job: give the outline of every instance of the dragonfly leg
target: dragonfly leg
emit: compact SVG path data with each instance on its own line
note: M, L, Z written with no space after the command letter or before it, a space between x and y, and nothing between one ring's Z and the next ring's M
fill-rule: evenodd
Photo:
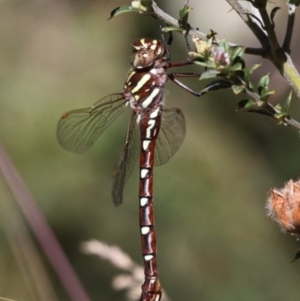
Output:
M168 73L168 78L183 89L197 97L201 97L209 91L217 90L222 89L229 88L233 85L229 82L231 81L223 80L217 80L210 83L202 90L198 92L192 89L177 79L179 77L200 77L202 73Z
M171 73L169 74L168 75L169 79L175 83L177 85L188 92L197 97L200 97L204 95L206 93L198 92L196 91L187 86L177 79L176 77L198 77L201 75L197 73Z

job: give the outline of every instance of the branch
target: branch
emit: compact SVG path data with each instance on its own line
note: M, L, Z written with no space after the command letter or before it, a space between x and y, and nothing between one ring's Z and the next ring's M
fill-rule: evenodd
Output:
M300 123L295 120L288 115L287 114L281 117L275 117L281 115L282 113L283 112L276 107L275 107L267 101L261 101L260 97L257 93L246 88L244 92L245 93L251 97L255 102L255 108L253 109L248 110L249 112L260 113L271 117L280 123L285 125L297 129L295 130L300 130Z
M289 18L287 26L285 38L282 49L279 45L274 29L274 24L270 20L265 7L267 2L267 1L252 0L252 3L255 4L259 11L262 19L264 23L264 28L267 32L268 36L262 32L256 31L256 27L254 26L253 22L249 22L245 17L246 12L238 3L238 1L226 0L247 24L256 36L261 43L264 50L266 50L264 57L268 58L275 66L288 83L292 88L299 99L300 97L300 78L299 74L292 61L288 53L290 52L290 43L292 35L293 27L294 15L297 4L288 4L289 10ZM269 41L267 42L264 40L263 35Z
M290 54L291 50L290 51L290 46L292 37L293 29L294 29L295 13L297 7L294 5L289 3L288 6L288 18L285 36L282 48L285 52Z
M266 9L266 7L259 7L258 10L261 16L263 23L265 31L266 29L268 39L268 43L270 46L271 52L274 53L278 52L280 50L280 46L278 42L276 34L274 30L274 25L271 21L268 13Z
M164 23L170 26L175 27L180 27L178 20L169 15L160 8L158 6L154 0L152 3L152 12L151 14L156 18L160 20ZM228 42L229 46L232 48L240 47L244 47L245 49L245 53L253 55L264 56L265 51L261 48L255 48L242 46L237 44ZM196 29L191 26L189 32L186 34L188 35L202 39L206 39L206 34ZM216 44L218 44L219 40L215 39ZM260 34L258 32L258 36L262 38ZM256 24L252 26L255 28Z
M238 0L226 0L226 1L237 13L247 25L260 42L263 47L264 51L265 50L269 49L270 45L269 44L268 37L263 29L254 17L244 8L240 4ZM248 51L244 52L247 53L247 52Z
M299 0L288 1L290 10L290 17L288 23L288 27L286 32L286 36L283 49L280 47L274 30L273 18L278 8L274 8L269 17L266 10L267 0L249 0L253 13L249 13L244 7L240 5L238 0L226 0L229 5L233 8L247 25L261 43L262 48L251 48L232 43L227 43L232 50L240 47L244 47L244 53L248 54L259 55L270 60L292 88L299 99L300 97L300 76L293 63L289 55L289 47L292 34L293 22L293 18L295 7L298 7L300 2ZM159 8L155 1L150 0L142 2L147 6L143 6L140 1L132 1L135 5L118 8L112 12L111 17L112 17L123 12L130 12L135 11L143 14L150 15L168 25L182 31L183 34L192 36L201 39L206 39L207 35L189 25L187 31L181 28L179 21L169 15ZM214 37L212 44L218 45L221 41Z
M169 15L159 8L157 4L153 1L152 4L153 13L156 18L160 20L164 23L171 26L178 27L180 26L178 20ZM206 34L203 33L198 30L191 27L188 33L188 35L195 36L199 38L206 38Z

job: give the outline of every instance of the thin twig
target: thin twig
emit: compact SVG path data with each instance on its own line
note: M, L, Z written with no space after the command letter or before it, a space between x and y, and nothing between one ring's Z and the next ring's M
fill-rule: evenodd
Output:
M261 27L244 7L240 5L239 0L226 0L227 3L233 8L249 27L260 42L263 48L249 48L245 47L245 53L256 55L261 55L262 57L267 58L272 62L294 91L298 98L300 98L300 76L287 52L283 52L286 48L282 49L278 44L277 38L274 31L274 26L270 20L264 7L267 1L263 1L259 10L263 14L262 18L264 23L264 28ZM177 27L179 26L178 21L160 9L154 1L153 2L152 7L154 16L166 24ZM206 38L205 34L191 27L189 35L197 37L201 39ZM244 47L237 44L229 43L230 48L240 47ZM286 37L286 44L289 45L290 43L288 35ZM271 43L269 40L269 36L265 33L265 28L271 37Z
M274 30L274 25L270 20L265 8L263 4L266 4L266 1L262 2L262 5L260 6L259 10L262 15L262 19L264 23L264 28L267 32L268 36L264 33L262 29L258 30L257 25L254 25L254 22L249 22L246 18L246 13L237 0L226 0L247 24L252 31L256 36L261 43L262 46L265 51L264 56L270 60L292 88L299 99L300 97L300 76L291 59L288 53L289 51L290 40L292 35L289 28L286 32L286 37L283 48L280 47ZM290 21L292 23L292 17ZM270 41L268 40L270 37Z
M159 8L157 4L153 0L152 9L153 9L152 13L156 18L160 20L164 23L170 26L179 27L179 25L178 20L169 15L160 8ZM245 49L245 53L253 55L256 55L264 57L265 50L261 48L257 48L245 47L245 46L229 42L228 43L231 48L242 47L246 48ZM188 35L200 38L201 39L206 39L206 34L192 27L191 27L188 33L186 34ZM217 39L215 39L216 43L220 41Z
M242 6L241 5L238 0L226 0L226 1L237 13L247 25L260 42L264 50L269 48L269 44L268 37L263 29L251 16L246 9Z
M152 8L153 8L153 12L155 16L156 17L164 23L170 25L170 26L179 27L179 23L178 20L169 15L159 8L157 4L153 1ZM199 31L191 27L188 34L192 36L195 36L201 38L206 38L206 34Z
M277 53L280 48L276 34L274 29L274 25L272 24L268 13L266 9L266 7L260 7L258 9L261 15L262 20L264 25L264 28L267 33L269 43L271 47L271 52Z
M29 300L41 301L58 301L58 296L56 295L54 287L47 273L42 257L22 216L14 201L12 196L7 186L4 181L0 181L0 189L1 193L0 202L0 225L11 251L20 271L29 295ZM12 281L13 285L10 290L5 292L7 294L11 293L18 285L18 284ZM9 270L5 274L6 279L10 279ZM2 281L5 287L5 282Z
M293 127L299 130L300 130L300 123L293 119L289 117L285 117L284 120L284 121L288 126Z

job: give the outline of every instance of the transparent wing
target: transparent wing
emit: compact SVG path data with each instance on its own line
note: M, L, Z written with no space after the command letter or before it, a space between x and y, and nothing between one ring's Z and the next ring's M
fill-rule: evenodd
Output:
M167 109L164 109L162 117L162 123L161 127L156 143L154 165L160 165L164 164L177 152L181 145L184 139L185 135L185 121L184 116L182 112L179 108L171 108Z
M57 130L57 138L62 147L67 150L79 154L86 152L103 132L124 110L126 101L124 99L123 94L119 93L120 94L112 94L105 97L96 102L95 104L88 108L79 109L70 111L63 115L58 123Z
M122 204L123 196L123 191L126 183L132 171L136 161L138 152L139 140L139 133L136 121L136 115L133 113L130 123L128 127L124 146L123 148L116 166L113 172L112 181L112 198L115 205L118 206Z

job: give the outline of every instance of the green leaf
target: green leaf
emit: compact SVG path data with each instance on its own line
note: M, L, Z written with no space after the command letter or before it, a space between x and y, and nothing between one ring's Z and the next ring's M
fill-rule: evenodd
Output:
M258 84L258 86L263 87L265 87L269 85L269 80L270 82L269 77L269 75L264 75L266 76L263 76L260 80Z
M248 81L247 85L248 83L248 88L252 91L254 91L254 84L253 86L252 82Z
M231 58L232 62L236 57L242 57L245 51L245 48L243 47L237 47L232 51Z
M241 109L248 109L253 107L254 105L255 107L255 102L253 100L245 99L238 102L238 108Z
M274 114L274 118L278 119L279 120L280 120L288 116L289 116L287 112L279 112L281 113Z
M254 64L254 65L250 67L245 69L245 79L246 81L249 80L250 77L254 70L258 68L258 66L259 68L261 64Z
M215 68L215 66L214 62L201 61L203 60L203 58L199 56L199 60L197 59L194 60L194 64L195 64L208 68Z
M225 40L221 40L219 44L219 46L223 48L225 52L229 52L229 45L227 41Z
M230 70L228 71L232 72L242 70L244 69L241 67L243 67L241 63L237 63L228 69Z
M282 108L280 104L276 104L275 109L276 111L280 111L281 113L282 109Z
M153 1L151 0L140 0L141 5L147 8L151 8L153 3Z
M290 91L290 92L287 99L284 104L283 109L283 111L288 112L290 107L292 96L292 91Z
M212 78L214 78L220 73L216 70L208 70L203 72L202 71L200 78L199 78L200 80Z
M181 10L180 8L179 15L179 19L181 24L185 27L187 25L188 21L188 15L189 13L192 9L192 7L188 5L184 5L184 6Z
M260 95L262 100L266 100L269 96L274 94L275 92L275 90L274 89L270 89L264 88L261 93Z
M232 85L232 89L235 95L237 95L244 91L244 86L242 85Z
M244 70L246 66L245 62L243 58L239 56L237 56L232 62L231 64L234 65L238 63L241 64L241 70Z
M258 91L260 95L262 94L264 89L266 89L269 83L269 75L266 75L264 76L259 80L258 85Z
M196 52L190 51L189 53L188 51L188 56L191 60L195 61L195 64L197 60L200 60L202 62L204 61L203 58L204 57Z
M189 31L191 27L189 23L188 22L189 13L192 9L192 7L187 4L185 4L181 10L180 8L179 14L179 18L178 23L179 25L182 29L183 30L187 32Z
M132 6L121 6L113 10L110 14L110 18L108 20L112 19L114 17L123 13L134 12L140 12L140 9L131 7Z

